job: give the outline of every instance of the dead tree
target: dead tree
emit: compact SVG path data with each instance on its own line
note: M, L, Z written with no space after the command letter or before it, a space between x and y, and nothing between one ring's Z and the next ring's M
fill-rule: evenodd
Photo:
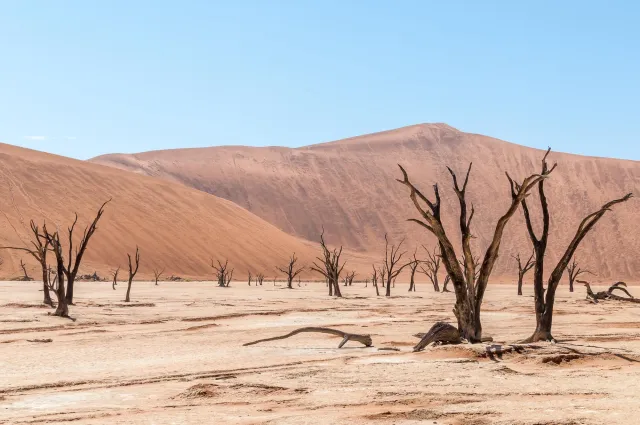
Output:
M219 287L228 287L228 283L230 283L229 274L232 274L232 270L229 272L228 263L228 259L226 259L224 265L220 260L216 260L218 264L216 267L212 258L211 261L211 267L215 270L217 282Z
M408 265L410 269L410 281L409 292L415 292L416 288L415 281L415 275L418 267L422 262L423 261L417 259L417 249L416 249L413 254L412 259L408 264Z
M290 257L289 261L288 266L283 268L279 267L275 267L281 272L287 276L287 289L293 289L293 282L294 278L298 276L306 268L303 266L296 269L295 265L298 260L294 252L292 256Z
M227 274L226 283L226 287L229 287L232 280L233 276L234 269L231 269Z
M153 269L153 270L155 282L156 287L158 285L158 281L160 277L161 277L165 270L165 268L160 269L156 268Z
M355 277L356 273L355 271L352 271L347 273L344 279L344 286L352 286L353 281Z
M425 266L421 266L422 273L426 275L431 282L433 286L435 292L440 292L438 274L441 263L441 255L437 252L438 248L437 245L431 253L427 248L423 246L427 254L427 260L423 261ZM444 288L442 292L445 292Z
M57 299L57 306L53 316L65 317L69 317L68 305L66 300L65 287L65 279L63 250L60 242L59 233L57 232L50 234L47 229L45 224L42 229L42 235L48 242L56 258L56 266L55 287L53 291ZM49 288L53 289L51 283ZM48 277L48 281L51 282L51 281Z
M406 252L407 251L400 252L404 239L396 246L392 244L389 250L389 243L387 235L385 233L385 257L383 270L384 274L383 279L386 280L386 296L391 297L391 288L393 283L402 270L410 264L409 263L399 266L398 264Z
M617 282L610 286L608 290L595 293L592 291L589 283L581 280L577 280L578 283L582 283L586 288L587 292L587 299L592 301L597 304L599 300L613 300L630 302L635 303L640 303L640 299L634 297L628 292L626 282ZM613 290L618 290L624 292L628 297L628 298L620 296L613 294Z
M263 339L243 344L243 346L249 346L264 342L279 340L285 339L300 333L307 333L311 332L316 333L322 333L334 335L343 338L338 348L342 348L349 340L357 341L369 348L373 344L370 335L352 334L329 328L319 327L306 327L304 328L297 329L285 335Z
M339 250L337 249L329 250L326 245L324 239L324 227L320 236L320 240L322 251L323 251L322 256L317 257L317 262L314 262L311 270L315 271L323 275L327 279L329 290L329 296L343 297L342 296L339 283L340 276L346 263L347 262L340 264L340 258L342 251L342 245Z
M251 286L252 276L251 271L248 271L248 286ZM257 281L256 284L257 286Z
M114 271L112 273L113 278L112 283L112 289L115 290L116 288L118 275L120 268L121 267L116 267L118 268Z
M459 185L456 175L451 168L447 167L453 181L454 190L458 198L460 209L459 223L463 256L463 268L458 262L458 257L441 220L441 208L439 188L437 184L433 186L435 198L432 202L417 188L412 184L404 168L399 165L403 178L399 182L410 189L410 197L421 218L408 220L418 224L438 238L442 261L455 289L456 299L454 310L461 338L473 343L482 342L482 329L480 317L482 302L490 276L498 256L502 237L507 223L517 210L521 202L532 188L548 175L533 175L526 177L516 190L512 179L507 176L511 185L513 194L511 203L505 214L498 220L493 236L487 249L477 278L475 278L476 266L473 259L470 242L472 237L471 224L475 213L472 205L469 213L467 206L466 191L472 164L470 164L463 183Z
M374 264L372 267L373 268L372 281L372 286L374 286L376 291L376 296L380 296L380 294L378 284L379 273L378 268L377 270Z
M591 271L583 269L578 267L576 258L574 257L572 262L567 266L567 270L569 279L569 291L572 292L574 291L574 283L578 277L582 274L588 274L595 275Z
M67 303L73 305L74 284L83 256L87 248L90 239L97 229L97 225L104 212L105 205L112 200L108 200L101 205L93 221L84 231L83 236L78 247L75 248L75 259L74 256L73 233L78 220L78 215L76 214L72 226L68 228L68 253L67 264L63 269L65 275L67 279L67 290L66 295Z
M512 257L517 261L518 269L518 282L517 295L522 296L523 279L526 273L534 267L535 263L533 260L535 255L535 250L524 264L522 263L521 258L519 254Z
M260 273L259 272L256 276L256 286L258 285L262 286L263 284L264 278L264 274Z
M619 199L613 200L605 204L598 210L586 216L581 222L574 236L557 264L549 276L546 289L544 286L543 279L544 263L549 234L550 218L548 204L544 189L544 180L538 180L537 183L542 215L542 231L540 237L537 236L533 226L526 198L520 199L526 223L527 230L534 247L535 255L534 278L534 296L536 319L536 328L532 336L523 342L554 341L552 334L553 309L556 291L563 274L580 243L586 235L604 215L608 211L617 204L625 202L632 197L630 193ZM546 160L550 152L550 147L542 159L542 175L547 175L557 167L555 163L550 169ZM512 195L522 190L522 185L512 184Z
M442 292L451 292L447 287L451 280L450 276L448 275L446 275L443 283L443 287Z
M1 247L6 249L22 251L26 252L38 261L41 267L43 284L43 295L44 293L43 303L50 306L54 306L50 294L50 287L48 277L48 273L47 254L49 250L50 244L46 237L41 233L39 228L32 219L30 223L31 230L33 234L32 237L31 244L34 248L10 247Z
M133 279L138 271L140 258L139 249L136 245L135 262L135 267L133 267L131 255L127 254L128 258L129 274L128 281L128 285L126 293L125 302L130 302L130 293Z

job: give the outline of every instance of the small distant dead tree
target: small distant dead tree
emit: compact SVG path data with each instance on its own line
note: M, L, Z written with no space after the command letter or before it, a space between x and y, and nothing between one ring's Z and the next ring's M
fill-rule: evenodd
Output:
M135 260L135 267L133 267L131 254L127 254L128 258L129 274L128 281L128 285L126 293L125 302L130 302L130 293L133 280L138 271L140 259L139 249L136 245Z
M226 283L226 287L229 287L232 280L233 276L234 269L231 269L227 274Z
M413 252L412 260L408 265L410 269L410 281L409 292L415 292L416 290L415 279L415 275L418 267L422 262L423 261L417 259L417 249Z
M355 277L356 273L355 271L350 271L352 272L347 272L347 273L344 279L344 286L352 286L353 281Z
M380 296L379 288L378 286L379 272L377 268L376 268L374 264L372 267L373 268L372 281L372 286L374 286L376 291L376 296Z
M535 264L533 260L535 255L535 250L531 255L527 260L527 261L523 263L519 254L512 257L517 261L518 269L518 284L517 295L522 296L523 279L527 272L533 268Z
M165 270L165 268L160 269L156 268L153 269L153 270L155 282L155 285L158 286L158 282Z
M216 260L218 265L216 266L213 259L211 259L211 266L215 271L217 282L219 287L227 287L230 282L229 275L232 275L233 270L230 271L228 267L228 259L226 259L224 265L220 260Z
M431 282L433 286L435 292L440 292L438 276L439 269L441 264L441 257L438 252L438 247L437 245L431 253L427 248L423 246L423 248L427 254L427 260L423 261L424 265L421 268L422 273L426 275Z
M529 236L533 244L535 253L534 280L534 297L536 320L536 328L532 336L526 339L525 343L541 341L555 341L551 333L553 318L553 311L556 291L564 272L582 240L601 218L616 205L628 201L633 195L630 193L621 198L610 201L605 204L598 210L586 216L579 225L573 238L548 278L547 287L544 287L543 278L545 256L549 235L550 217L548 204L544 189L544 179L537 180L539 198L542 215L542 232L540 237L537 236L533 226L526 198L520 199ZM556 168L557 164L549 168L547 158L550 152L550 147L543 158L541 175L547 175ZM522 185L511 183L512 196L522 190Z
M41 233L39 228L32 219L30 222L30 226L32 233L32 240L30 241L33 248L13 247L1 247L4 249L23 251L32 256L40 264L42 273L44 300L43 298L43 303L50 306L54 306L50 294L50 287L48 277L48 273L47 254L49 250L50 244L46 237Z
M256 286L258 285L262 286L263 284L264 278L264 274L260 273L259 272L256 276Z
M248 271L248 286L251 286L252 276L251 271ZM257 282L256 283L257 285Z
M340 258L343 248L330 250L327 247L324 240L324 227L320 236L320 242L322 250L322 256L317 257L317 262L314 262L311 270L315 271L323 275L327 279L329 290L329 296L343 297L342 296L339 283L340 276L346 263L347 262L340 264Z
M57 306L53 316L65 317L69 317L69 311L65 293L65 284L64 261L63 252L59 237L59 233L55 232L51 234L49 233L45 224L42 229L42 235L48 242L56 258L56 275L54 284L50 284L48 288L52 289L57 299ZM51 282L50 277L47 281ZM55 289L52 287L55 283Z
M120 269L119 265L116 270L112 272L112 289L114 290L116 289L118 274Z
M383 279L386 280L386 296L391 297L391 287L394 281L401 271L411 263L408 263L401 266L398 265L406 251L400 252L404 239L401 240L397 247L392 244L389 250L389 243L387 235L385 233L385 247L384 274Z
M303 266L298 268L297 269L295 265L298 260L294 252L292 256L290 257L289 262L287 267L276 267L280 272L284 273L287 277L287 289L293 289L293 280L306 268Z
M574 257L572 262L567 266L567 270L569 279L569 291L572 292L574 291L574 283L579 276L583 274L588 274L595 275L591 271L583 269L578 266L576 258Z
M587 299L595 303L598 303L598 300L613 300L630 302L635 303L640 303L640 299L634 297L628 292L626 282L617 282L610 286L608 290L595 293L592 291L589 283L581 280L577 280L577 282L582 284L586 287L587 293ZM620 296L613 294L613 290L618 290L624 292L628 297L628 298Z
M26 268L26 264L24 263L22 259L20 261L20 266L23 272L23 276L21 280L24 281L32 281L33 279L29 276Z
M409 196L421 219L409 219L434 235L438 240L442 261L455 289L456 299L454 311L458 324L457 328L462 339L474 343L482 341L482 329L480 316L482 303L488 282L499 253L500 246L505 227L531 189L541 180L547 177L546 173L542 175L535 174L526 177L516 191L514 181L507 175L512 191L511 205L497 223L491 241L488 246L477 278L475 277L476 271L470 244L472 235L471 224L475 212L473 207L468 211L466 196L466 191L471 169L470 164L463 182L459 184L457 177L453 170L447 167L452 178L454 190L458 199L460 210L459 222L463 257L463 268L458 262L458 257L441 219L441 205L439 188L436 183L433 187L435 198L432 202L411 182L405 169L399 165L403 177L397 181L411 190ZM448 333L443 333L443 338L447 337Z
M443 287L442 292L451 292L447 287L448 285L451 281L451 279L449 275L445 276L445 279L443 283Z

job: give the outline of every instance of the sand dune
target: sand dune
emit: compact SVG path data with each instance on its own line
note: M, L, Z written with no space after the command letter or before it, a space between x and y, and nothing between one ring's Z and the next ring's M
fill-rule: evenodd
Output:
M275 275L274 265L284 265L289 255L295 251L303 262L308 263L318 252L318 245L289 235L231 202L175 183L133 174L107 167L7 145L0 144L0 211L0 245L25 246L29 239L28 224L30 219L46 220L50 226L59 225L63 231L71 224L74 212L78 212L80 232L94 216L101 202L113 197L89 247L81 273L91 273L95 270L104 276L112 266L126 266L126 253L135 251L136 244L140 246L142 260L139 276L149 276L154 267L166 267L166 273L189 277L205 278L211 275L210 258L228 258L238 277L245 276L248 270L265 273L267 277ZM5 262L0 268L0 276L9 277L18 275L20 258L25 260L33 277L39 277L35 263L28 254L12 251L1 251L0 256ZM352 267L357 268L358 260L352 256L350 260ZM368 260L359 262L368 267Z
M498 216L504 212L510 200L505 171L520 179L538 170L542 152L485 136L465 133L443 124L426 124L295 149L283 148L221 147L159 151L130 155L115 154L94 158L94 162L176 182L232 201L290 234L313 240L323 224L330 238L362 252L379 250L386 231L396 240L406 235L409 250L423 243L432 246L436 240L405 219L416 216L405 189L393 180L400 175L396 163L404 164L415 182L428 194L433 183L439 182L443 196L443 214L450 230L455 233L458 210L445 164L462 174L470 161L474 162L468 197L476 209L474 240L478 253L487 244ZM548 255L549 261L556 260L572 236L581 218L608 200L630 192L640 193L640 162L553 153L551 160L560 163L547 186L552 216L552 234ZM577 254L579 262L599 275L591 279L635 279L640 271L640 241L637 237L640 225L635 217L638 207L638 200L632 200L605 217L586 239ZM519 211L507 229L495 275L511 276L515 273L512 255L531 252L521 213Z

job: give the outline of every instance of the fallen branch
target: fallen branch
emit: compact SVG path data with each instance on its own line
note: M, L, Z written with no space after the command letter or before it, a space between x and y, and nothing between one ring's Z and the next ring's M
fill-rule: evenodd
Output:
M413 349L414 352L423 351L430 343L438 343L457 344L462 342L461 335L457 328L454 326L444 322L436 322L426 334L417 334L421 336L421 340Z
M589 283L581 280L577 280L577 282L582 284L586 287L587 293L587 299L593 301L594 303L598 303L598 300L610 300L625 301L635 303L640 303L640 299L634 297L630 294L626 288L627 286L625 282L617 282L610 286L607 291L602 291L595 293L592 291ZM629 298L624 297L613 294L613 290L618 290L624 292Z
M351 340L359 342L367 347L372 346L372 338L368 335L352 334L333 329L320 327L306 327L297 329L285 335L263 339L243 344L243 346L248 346L264 342L279 340L285 339L300 333L312 332L319 333L324 333L342 337L343 339L337 348L342 348L346 343Z

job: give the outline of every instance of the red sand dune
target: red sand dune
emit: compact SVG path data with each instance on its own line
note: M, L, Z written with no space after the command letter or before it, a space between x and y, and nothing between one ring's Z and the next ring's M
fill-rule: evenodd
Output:
M405 222L407 218L416 216L405 188L394 181L400 175L396 163L405 165L413 181L429 195L432 183L439 182L443 198L443 214L450 230L455 233L458 209L445 165L449 165L459 174L463 174L471 160L474 164L467 196L476 208L474 233L477 252L485 247L498 217L505 211L510 200L505 171L519 179L539 170L542 151L524 147L481 135L465 133L443 124L424 124L327 143L292 149L280 147L253 148L232 146L159 151L128 155L115 154L94 158L94 162L172 181L230 200L290 234L313 240L323 224L329 238L355 250L379 253L385 231L395 240L406 236L409 250L425 242L430 248L436 240L414 224ZM552 232L548 256L548 270L553 266L584 216L605 202L629 192L640 194L640 162L553 153L550 160L560 163L546 186L552 214ZM598 274L597 279L634 279L640 273L638 201L633 200L608 213L585 240L577 255L580 263ZM495 276L511 276L515 273L512 255L530 253L530 247L520 210L508 226ZM537 197L533 195L530 202L537 205Z
M0 218L0 245L27 246L29 239L28 222L32 217L39 223L46 219L50 229L58 224L64 233L73 220L74 211L79 214L78 239L103 201L113 198L99 224L99 228L90 243L81 273L92 273L96 269L103 277L115 266L127 267L127 252L133 253L137 244L141 251L140 277L149 277L154 267L166 267L166 276L173 274L185 277L212 278L210 259L228 257L237 277L243 279L249 269L273 278L275 265L285 265L290 254L295 251L303 264L308 262L320 252L317 244L291 236L233 203L183 185L117 170L113 168L16 147L0 144ZM35 261L26 253L2 250L0 256L5 262L0 268L0 277L18 276L20 258L24 260L34 278L40 278ZM347 254L354 269L368 267L369 260L364 261Z

